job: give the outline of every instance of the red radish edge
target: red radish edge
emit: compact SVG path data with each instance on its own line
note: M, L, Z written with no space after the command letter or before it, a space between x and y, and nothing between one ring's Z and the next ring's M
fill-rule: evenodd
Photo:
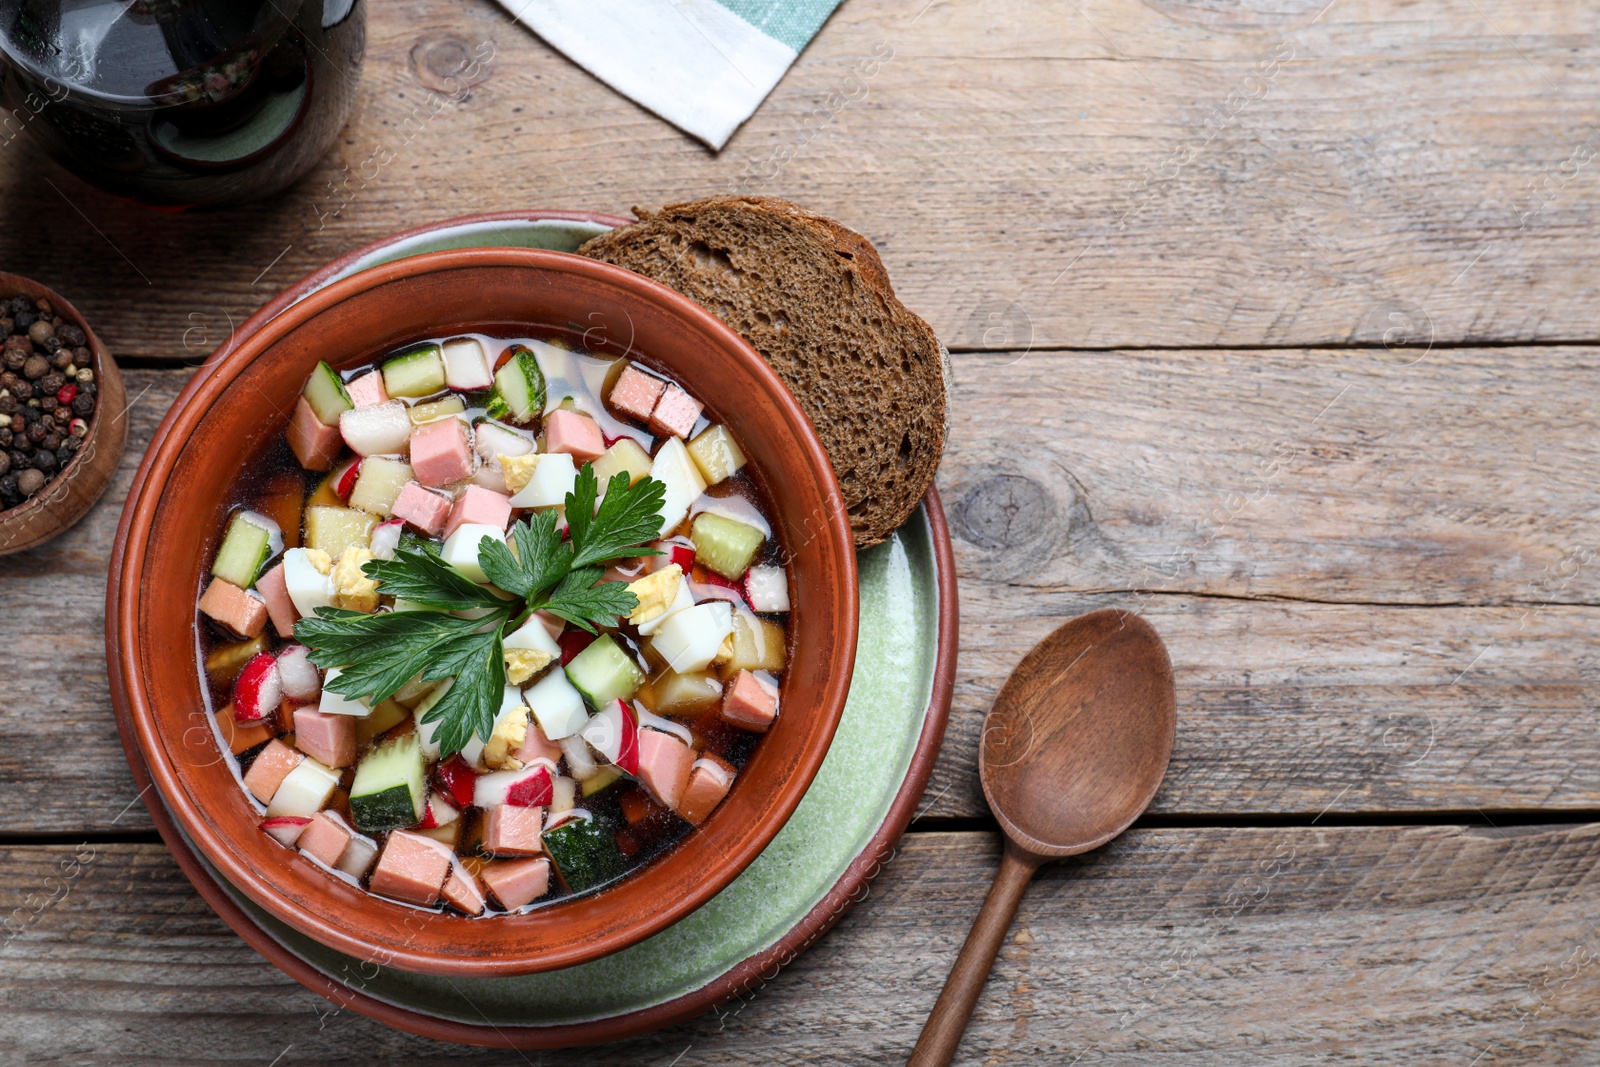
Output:
M236 721L243 723L257 723L269 717L282 700L282 686L275 658L271 653L261 652L252 657L241 671L235 687L234 702Z
M342 473L335 487L335 491L340 500L347 502L355 486L359 473L360 461L356 460Z
M638 719L632 707L618 700L617 705L621 710L621 716L623 727L620 747L616 767L631 775L636 775L639 767L639 745L638 741L639 727Z
M472 805L475 793L476 773L458 754L438 766L436 776L444 791L461 809Z
M564 667L591 643L596 639L596 635L575 628L564 631L557 640L561 651L561 662Z
M311 820L307 817L276 816L266 818L259 824L260 828L286 847L293 847L301 833Z
M549 804L553 798L553 782L548 769L542 765L535 768L535 773L531 774L512 785L507 792L505 803L510 806L525 807L534 807Z

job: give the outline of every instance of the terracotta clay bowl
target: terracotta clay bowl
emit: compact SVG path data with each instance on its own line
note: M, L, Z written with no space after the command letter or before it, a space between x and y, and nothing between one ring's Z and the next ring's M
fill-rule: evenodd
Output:
M423 973L478 976L519 974L571 966L618 951L675 923L717 894L761 852L796 808L826 754L843 709L854 661L857 630L857 578L850 530L831 468L806 416L776 374L740 337L693 301L629 271L569 254L520 249L474 249L426 254L366 271L316 292L201 368L177 400L151 442L118 530L122 565L109 577L107 641L113 696L172 816L207 859L261 907L311 938L364 960ZM739 440L770 497L792 576L791 655L783 680L783 711L726 798L707 821L664 856L598 893L555 903L525 914L474 919L422 910L374 897L328 874L258 830L259 811L236 781L212 731L198 661L195 607L240 465L282 429L310 369L322 358L339 367L359 365L406 342L461 331L524 333L528 326L569 329L591 347L632 354L682 381Z
M126 443L125 393L121 376L110 353L91 330L86 320L70 303L49 288L22 276L0 271L0 299L23 295L31 300L47 299L65 322L78 326L84 332L98 393L97 406L79 450L68 465L55 473L43 488L13 509L0 510L0 556L38 546L75 524L103 494L118 467Z

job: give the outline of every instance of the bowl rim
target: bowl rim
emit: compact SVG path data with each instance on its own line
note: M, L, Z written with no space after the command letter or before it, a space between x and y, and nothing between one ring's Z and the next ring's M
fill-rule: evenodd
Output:
M0 556L38 547L75 526L106 491L115 476L126 447L127 425L126 410L108 418L99 401L82 444L67 466L57 471L33 497L10 509L0 509L0 534L16 531L14 536L0 539ZM102 398L109 398L116 407L125 404L126 395L120 372L111 353L76 306L52 288L24 275L0 270L0 295L14 288L15 294L50 300L57 313L70 320L84 332L93 363L92 368ZM52 525L24 533L31 520L47 514L64 500L67 506L61 507ZM97 467L89 461L99 455L102 446L109 446L112 456ZM76 500L65 490L69 482L77 487Z
M295 929L328 946L351 955L379 953L386 964L417 972L453 976L503 976L558 969L605 956L661 931L695 910L732 881L771 841L798 806L827 753L842 713L854 665L859 603L855 553L842 498L830 464L808 417L774 370L746 341L709 311L675 291L625 269L572 254L541 249L480 247L424 253L372 267L320 288L292 306L277 311L241 344L225 343L185 384L153 436L130 489L118 528L113 568L108 580L106 641L112 695L133 731L123 744L136 744L160 797L145 796L147 806L165 803L175 822L208 860L254 902ZM730 351L763 383L813 462L827 503L826 540L842 585L833 598L834 667L820 688L813 714L825 717L824 742L802 752L755 833L685 892L612 931L564 951L537 955L459 956L356 934L290 902L230 844L231 836L217 832L180 781L152 706L152 694L136 666L140 661L139 592L153 521L173 470L199 423L235 378L295 328L355 296L397 280L473 267L542 269L579 275L622 291L626 298L652 302L668 315L721 337Z

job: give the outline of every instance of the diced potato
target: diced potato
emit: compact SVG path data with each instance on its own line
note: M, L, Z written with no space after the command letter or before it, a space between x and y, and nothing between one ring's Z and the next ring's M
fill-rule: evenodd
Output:
M374 707L369 715L356 720L356 730L358 744L364 745L410 717L411 712L395 700L391 699L382 702Z
M732 436L723 425L712 425L687 444L688 452L709 485L713 485L735 474L746 463L746 458Z
M324 506L339 507L343 503L337 492L337 486L350 465L349 463L340 463L321 480L305 502L306 507Z
M707 671L680 674L669 669L651 681L651 689L657 714L682 717L694 717L721 700L722 685Z
M249 640L222 644L206 655L205 667L208 678L215 684L221 686L231 686L247 662L266 647L266 636L258 636Z
M414 425L421 425L453 415L462 414L465 410L465 404L459 396L453 395L440 400L412 405L409 411L410 419Z
M339 557L347 546L368 546L372 527L378 522L377 516L352 508L324 506L307 507L305 514L306 531L305 544L307 548L321 550L334 557Z
M735 612L733 618L733 647L731 656L718 664L719 675L725 681L742 670L780 672L786 663L785 633L782 626L741 609Z
M605 487L616 473L626 472L629 476L629 485L635 484L650 473L652 460L648 453L632 438L624 436L593 461L592 465L600 486Z
M385 518L391 515L393 505L406 483L412 480L413 472L410 464L394 459L375 456L363 459L357 479L349 499L350 506Z

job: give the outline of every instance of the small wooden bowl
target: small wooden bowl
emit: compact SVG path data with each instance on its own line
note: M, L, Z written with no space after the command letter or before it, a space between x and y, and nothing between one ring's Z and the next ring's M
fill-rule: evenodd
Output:
M127 498L111 564L106 619L111 688L127 746L147 763L159 796L188 841L232 884L270 914L323 944L359 958L417 972L460 977L519 974L568 967L616 952L678 922L723 889L768 845L799 804L827 753L850 687L856 647L858 592L854 549L843 501L826 454L804 412L770 366L719 318L670 289L618 267L565 253L504 248L432 252L368 269L315 293L269 320L252 318L239 345L219 352L193 377L155 434ZM769 491L791 578L790 657L781 683L784 709L715 813L670 851L601 892L514 915L472 919L395 904L336 878L259 831L259 813L226 763L211 725L194 649L198 598L240 464L281 431L311 369L321 360L353 367L418 338L476 331L524 333L527 326L566 328L594 347L632 354L677 377L736 438Z
M32 300L46 299L64 320L82 329L90 352L98 400L87 434L72 461L35 494L16 507L0 512L0 556L21 551L43 544L75 524L103 494L118 467L126 443L125 392L122 378L113 358L76 308L54 291L23 276L0 272L0 300L22 295Z

